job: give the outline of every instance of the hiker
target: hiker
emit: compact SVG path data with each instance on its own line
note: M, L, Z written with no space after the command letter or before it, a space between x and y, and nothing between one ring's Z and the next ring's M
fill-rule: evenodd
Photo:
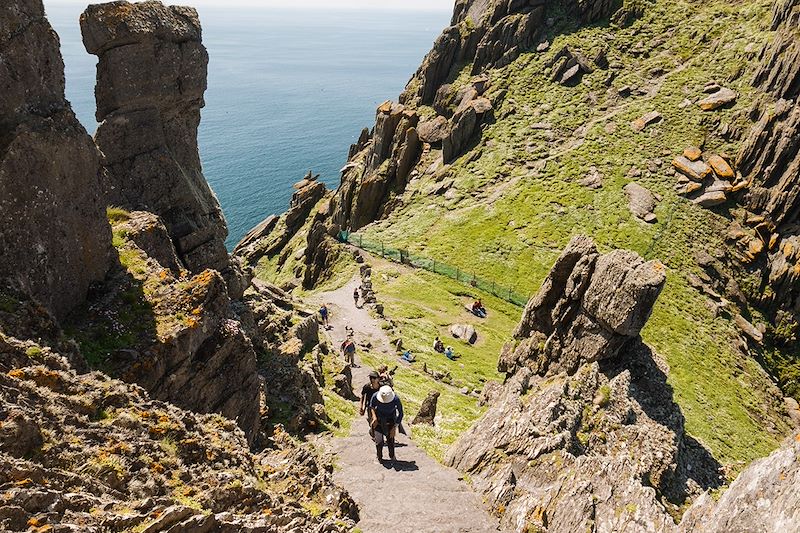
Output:
M379 377L381 385L389 385L390 387L394 387L393 379L392 376L397 367L396 367L390 372L387 365L381 365L378 369Z
M360 409L359 411L361 416L367 413L368 424L370 428L370 436L373 437L372 424L372 412L370 408L370 402L374 394L378 392L380 388L379 375L377 372L373 371L369 375L369 382L363 386L361 392Z
M446 351L445 349L444 354L448 359L452 360L455 360L456 356L454 354L453 349L451 346L447 346Z
M409 363L411 363L415 361L415 356L409 351L411 350L407 350L402 354L401 359Z
M445 349L445 347L443 343L437 335L433 344L433 348L435 352L440 353L444 353Z
M486 318L487 312L480 299L478 299L473 303L472 308L472 313L481 318Z
M357 286L354 290L353 296L354 300L354 304L358 309L358 303L360 296L359 291Z
M354 368L358 368L358 365L355 364L355 358L356 346L354 342L349 338L343 342L341 346L342 354L349 365Z
M328 326L328 322L329 312L327 307L326 304L322 304L322 305L319 310L320 318L321 316L322 324L327 328Z
M370 407L373 416L372 425L374 432L374 439L378 461L382 463L384 442L388 445L390 461L395 462L395 438L398 426L402 423L403 415L403 408L400 400L390 385L383 385L370 401Z

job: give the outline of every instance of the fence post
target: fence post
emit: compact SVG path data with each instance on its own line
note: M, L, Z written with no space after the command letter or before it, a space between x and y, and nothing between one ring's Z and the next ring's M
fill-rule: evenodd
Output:
M382 241L380 241L381 245L381 257L384 257L384 245Z
M358 239L359 237L359 248L363 248L362 236L359 233Z
M432 272L435 273L436 273L435 267L436 263L435 264L435 259L433 259L432 262Z
M460 269L456 268L456 281L459 281L459 270Z

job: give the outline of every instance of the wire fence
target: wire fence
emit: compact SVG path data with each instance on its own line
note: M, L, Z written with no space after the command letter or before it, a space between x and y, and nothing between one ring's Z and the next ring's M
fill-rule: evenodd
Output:
M341 231L338 236L338 240L395 262L446 276L504 300L517 306L523 307L527 304L528 296L514 291L512 287L504 286L493 281L482 278L472 273L437 260L412 254L407 250L391 247L382 241L365 239L362 235Z

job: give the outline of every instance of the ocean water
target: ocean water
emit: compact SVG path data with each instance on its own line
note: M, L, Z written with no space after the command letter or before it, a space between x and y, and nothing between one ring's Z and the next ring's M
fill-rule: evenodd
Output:
M247 231L267 216L285 211L292 193L291 185L300 180L308 170L318 173L329 188L337 187L349 145L355 141L363 127L373 127L376 106L388 99L396 99L441 30L449 23L449 11L322 10L200 7L204 43L210 53L209 78L199 135L204 174L219 198L229 226L228 247L232 247ZM60 36L66 70L67 96L82 123L91 134L96 129L94 100L95 58L84 51L77 19L86 5L45 2L48 18Z

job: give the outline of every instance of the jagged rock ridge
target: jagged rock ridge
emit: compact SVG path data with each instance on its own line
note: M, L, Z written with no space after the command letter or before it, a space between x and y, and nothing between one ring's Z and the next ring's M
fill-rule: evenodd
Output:
M349 531L358 517L355 504L345 492L333 485L331 463L319 461L310 445L299 445L280 432L270 441L273 449L256 455L250 452L244 435L233 422L218 415L198 415L149 398L141 387L112 379L98 372L76 374L62 354L74 349L37 305L3 287L3 296L14 301L13 312L0 310L0 488L5 497L0 502L0 528L4 531L69 531L96 532L125 530L246 532L265 531ZM10 334L12 329L25 337L36 337L38 341L23 340ZM324 512L312 513L301 506L300 502Z
M445 462L470 474L476 486L485 493L506 527L518 532L534 526L550 532L640 530L668 531L675 526L666 509L683 502L687 496L719 483L718 465L706 450L684 435L684 420L666 381L666 366L638 337L666 280L664 267L656 261L645 262L633 253L618 250L601 256L590 239L576 236L564 250L540 290L530 301L514 334L516 341L505 346L498 367L508 375L504 386L490 393L488 412L451 447Z

